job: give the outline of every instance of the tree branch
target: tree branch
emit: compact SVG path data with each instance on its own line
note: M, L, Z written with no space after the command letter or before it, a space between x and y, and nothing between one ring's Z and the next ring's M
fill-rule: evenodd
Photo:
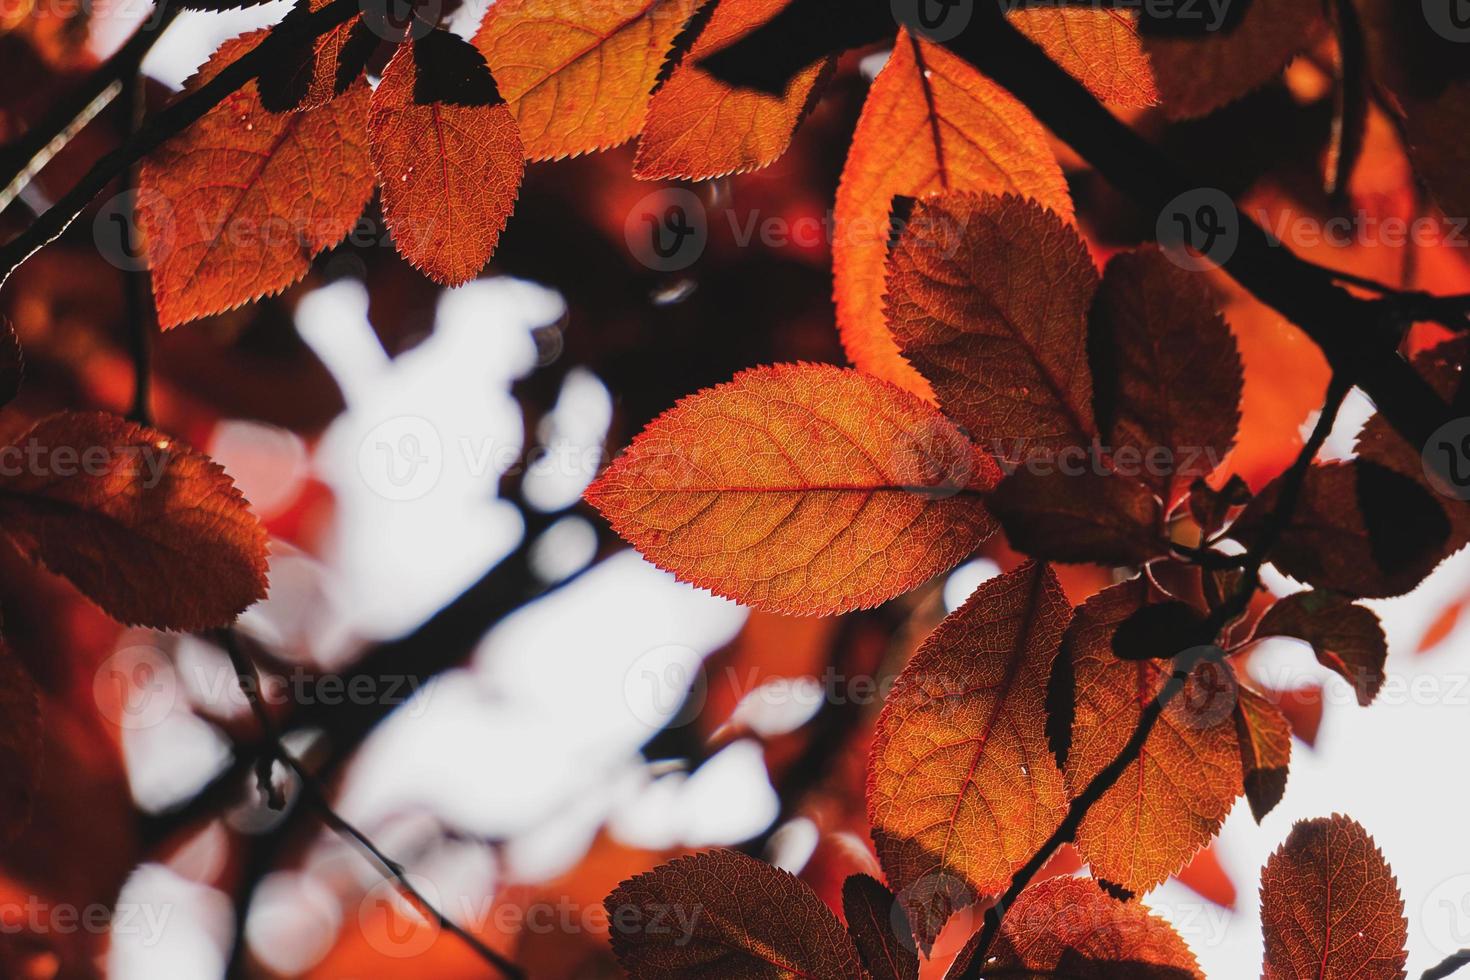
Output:
M1441 980L1452 975L1462 967L1470 964L1470 947L1452 954L1438 964L1423 972L1421 980Z
M1170 678L1142 711L1137 727L1119 755L1092 779L1072 801L1062 822L1050 837L1013 876L1007 890L987 912L983 926L961 954L963 969L956 975L959 980L979 980L987 954L1000 928L1006 913L1059 847L1072 841L1088 811L1138 759L1145 744L1165 709L1182 691L1192 670L1205 662L1223 662L1226 654L1216 645L1220 632L1244 614L1260 584L1261 568L1271 547L1290 521L1310 467L1330 433L1350 385L1336 374L1329 385L1327 398L1312 433L1282 483L1277 503L1248 554L1242 580L1228 601L1212 613L1198 629L1192 645L1174 658Z
M525 974L519 967L450 919L422 895L407 878L404 867L390 858L366 835L338 814L331 806L325 791L312 772L306 769L285 747L275 724L259 695L258 678L253 664L240 645L232 627L211 633L212 638L229 656L239 684L266 739L270 754L261 756L268 761L262 779L269 783L269 761L278 760L296 775L303 793L325 824L340 836L354 843L382 867L390 879L412 902L435 920L439 927L461 939L483 959L511 980L524 980Z

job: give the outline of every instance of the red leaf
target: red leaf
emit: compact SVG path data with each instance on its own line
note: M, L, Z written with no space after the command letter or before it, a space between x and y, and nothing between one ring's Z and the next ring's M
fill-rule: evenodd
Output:
M813 615L873 606L902 593L953 567L992 533L995 526L980 504L979 493L994 484L995 470L946 419L915 396L864 374L825 365L799 364L751 369L725 384L691 395L654 421L585 493L616 530L654 563L695 584L768 611Z
M0 771L0 844L8 845L21 833L30 817L32 804L40 782L42 750L42 723L37 686L29 673L4 642L0 640L0 756L4 757Z
M1064 176L1048 144L1044 127L1013 96L944 48L900 31L893 51L867 95L838 188L833 225L833 274L838 323L846 353L857 367L934 400L932 387L900 353L883 315L884 269L889 247L890 214L895 196L922 198L941 191L1010 192L1034 198L1070 221L1072 205Z
M609 916L612 946L625 970L641 980L681 980L693 976L732 980L756 977L815 977L850 978L863 976L858 954L840 922L809 888L785 871L735 852L721 850L680 858L623 882L603 901Z
M489 64L517 122L529 160L558 159L618 145L635 136L642 127L648 102L667 51L696 6L695 0L605 0L599 3L534 0L499 0L490 7L473 41Z
M842 889L843 909L848 929L862 960L873 980L917 980L920 971L914 938L905 913L890 890L876 879L864 874L856 874L846 878Z
M1387 655L1387 642L1377 615L1368 609L1330 592L1310 591L1287 596L1271 607L1259 623L1255 633L1257 637L1280 636L1296 638L1310 644L1319 662L1338 673L1353 686L1360 705L1366 706L1371 703L1384 681L1384 667Z
M279 60L264 68L258 82L262 104L271 112L294 111L321 107L344 93L360 78L367 63L377 49L380 39L360 16L337 25L324 34L292 42ZM329 0L299 0L275 30L302 30L302 24L312 14L326 7Z
M369 124L373 165L381 185L384 216L400 254L435 281L453 287L473 279L488 262L514 206L524 170L524 152L513 117L503 101L499 101L483 57L471 45L437 28L411 44L400 44L372 97Z
M1216 301L1202 277L1174 266L1156 248L1118 256L1109 263L1092 309L1089 342L1097 419L1103 439L1122 473L1139 477L1172 508L1196 479L1208 477L1231 450L1239 422L1244 373L1233 335L1216 309Z
M1265 697L1242 685L1239 689L1239 700L1235 710L1236 732L1240 747L1244 790L1253 814L1258 823L1280 802L1286 787L1291 750L1291 725L1280 709Z
M1037 203L1016 198L949 193L919 203L889 260L887 308L888 321L903 353L932 384L944 411L986 448L1006 458L1091 444L1094 432L1091 379L1086 356L1087 314L1099 281L1086 246L1073 228Z
M1024 466L1005 478L986 499L986 506L1001 524L1012 548L1037 558L1068 563L1089 562L1117 566L1139 565L1170 550L1162 531L1162 517L1157 499L1147 487L1133 479L1094 470L1091 463L1083 463L1080 473L1066 473L1048 465L1045 471Z
M137 218L146 248L160 324L166 329L199 317L219 313L282 290L306 275L312 257L341 240L353 228L373 190L366 144L368 93L365 83L355 84L340 98L321 108L287 115L270 114L261 104L255 81L232 93L190 128L166 142L145 160L141 168ZM227 41L185 86L193 92L254 47L269 33L261 30Z
M880 716L869 763L868 807L874 841L885 873L909 909L919 941L927 949L951 913L981 895L1003 892L1013 872L1024 864L1060 823L1067 803L1062 778L1046 748L1044 697L1046 680L1070 614L1064 593L1048 566L1030 563L985 583L931 634L894 684Z
M774 17L791 0L719 0L711 16L680 61L651 99L634 163L634 175L645 180L672 179L700 180L758 169L773 162L786 151L797 125L812 105L821 76L831 71L834 59L821 59L792 78L781 98L749 88L734 88L717 80L697 64L705 55L727 46Z
M1396 980L1405 976L1407 925L1396 879L1371 837L1357 822L1340 815L1296 823L1282 847L1271 856L1262 872L1261 897L1262 926L1266 947L1263 980L1295 980L1307 976L1330 980Z
M1136 763L1089 811L1079 829L1076 845L1096 876L1141 895L1179 870L1217 831L1243 787L1242 768L1233 719L1237 683L1229 665L1206 663L1196 668L1183 692L1170 703L1147 739ZM1122 661L1113 653L1113 634L1146 600L1149 586L1140 577L1096 594L1079 608L1064 642L1062 656L1070 656L1075 678L1075 711L1072 740L1064 771L1068 788L1074 795L1118 756L1136 728L1142 710L1168 679L1168 665L1146 660Z
M1205 980L1188 946L1169 924L1136 904L1126 904L1104 894L1093 880L1055 877L1026 889L1007 913L981 973L987 978L1063 978L1088 980ZM967 963L975 953L972 945L955 962Z
M266 537L238 490L216 463L159 432L103 413L67 413L45 418L0 457L0 530L23 553L67 578L107 613L125 623L189 631L226 625L266 592Z
M1127 9L1037 8L1008 10L1008 16L1016 27L1044 49L1050 57L1085 85L1099 100L1121 106L1140 107L1151 105L1159 101L1152 70L1138 34L1137 14Z

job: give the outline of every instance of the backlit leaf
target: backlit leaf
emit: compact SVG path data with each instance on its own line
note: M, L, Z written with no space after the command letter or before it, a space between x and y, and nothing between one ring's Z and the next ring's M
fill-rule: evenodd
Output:
M896 681L884 705L873 742L868 787L868 807L876 849L889 881L908 906L918 938L926 950L954 909L979 896L1003 891L1012 875L1060 823L1066 800L1062 777L1046 747L1044 690L1071 611L1053 572L1045 565L1027 563L1013 572L987 581L930 635Z
M4 642L0 640L0 844L10 845L29 820L32 804L41 776L42 742L42 723L37 686L29 673Z
M281 291L305 275L312 257L341 240L354 226L373 190L367 149L368 89L358 82L341 97L318 109L286 115L271 114L261 104L255 81L234 92L188 129L163 144L141 166L137 219L147 251L159 321L166 328ZM193 91L258 44L268 32L259 31L227 41L185 86Z
M374 54L380 40L362 17L354 17L316 37L307 36L291 43L279 59L264 67L258 83L262 104L272 112L291 111L321 107L344 93L361 76L369 58ZM300 30L300 24L311 14L325 7L330 0L299 0L275 30Z
M604 514L616 530L656 564L697 585L769 611L814 615L877 605L956 565L995 530L980 503L979 493L995 483L995 467L971 447L949 421L912 394L857 372L824 365L800 364L758 368L738 374L732 381L687 397L654 421L587 491L586 498Z
M884 272L890 238L890 213L895 195L918 198L941 191L1010 192L1035 199L1070 220L1072 205L1064 177L1049 147L1042 125L1013 96L943 48L900 31L893 51L868 93L837 192L833 231L833 273L838 322L847 355L857 367L934 400L931 386L900 353L883 315Z
M1237 99L1280 75L1294 55L1306 49L1326 32L1327 25L1322 4L1297 0L1253 0L1240 23L1231 30L1208 31L1199 36L1179 37L1148 35L1144 40L1164 109L1171 115L1180 119L1201 116ZM1208 4L1195 7L1204 17L1214 19Z
M66 413L45 418L0 456L0 530L24 554L67 578L107 613L122 622L166 629L193 630L226 625L266 591L266 536L233 483L216 463L159 432L103 413Z
M706 179L765 167L784 153L800 120L809 109L821 76L830 71L835 59L822 59L795 75L780 98L750 88L735 88L719 81L697 64L701 57L734 42L774 16L790 0L720 0L702 30L650 101L634 164L634 174L641 179Z
M555 159L612 147L638 134L660 69L675 37L696 8L695 0L608 0L598 3L557 0L499 0L490 7L473 41L482 51L517 122L528 158L535 160Z
M1282 636L1299 639L1311 645L1319 662L1338 673L1353 686L1359 703L1364 706L1371 703L1384 682L1384 667L1387 655L1387 642L1377 614L1333 592L1309 591L1288 595L1270 608L1257 626L1256 637Z
M416 41L398 47L372 97L370 119L372 161L381 185L384 216L398 249L410 263L440 284L459 285L475 277L488 261L513 208L524 170L524 154L514 119L498 92L478 50L449 32L435 29Z
M720 850L680 858L623 882L605 900L613 949L629 975L648 980L684 980L691 977L738 980L808 977L853 978L863 976L857 952L838 919L807 886L785 871L730 850Z
M1341 980L1396 980L1405 976L1407 925L1396 879L1374 841L1360 825L1343 815L1298 822L1282 846L1271 856L1262 872L1261 911L1265 948L1263 980L1298 980L1302 977Z
M919 203L888 261L887 319L902 352L933 386L941 407L981 445L999 457L1017 459L1030 454L1090 445L1094 437L1091 379L1086 356L1087 315L1099 281L1087 248L1076 231L1055 213L1021 198L948 193Z
M1077 473L1065 472L1050 466L1043 470L1024 466L1005 478L986 500L987 507L1000 522L1012 547L1033 557L1060 562L1136 565L1168 552L1158 500L1141 482L1093 469L1091 462L1081 464Z
M918 980L919 964L914 938L906 915L890 890L876 879L864 874L854 874L844 881L842 890L843 910L849 932L864 964L873 980Z
M1390 597L1414 589L1444 557L1451 527L1436 496L1415 481L1381 465L1361 459L1346 463L1330 463L1310 467L1294 515L1267 556L1282 572L1318 588L1334 590L1354 597ZM1261 532L1280 492L1280 480L1265 487L1231 528L1230 534L1249 545Z
M1289 722L1281 710L1260 694L1242 685L1239 689L1239 700L1235 710L1236 731L1240 746L1243 771L1244 790L1253 814L1258 823L1280 802L1285 790L1291 751L1291 730Z
M1089 88L1099 100L1120 106L1140 107L1154 104L1158 99L1152 69L1139 37L1136 14L1127 9L1089 9L1078 7L1038 7L1012 10L1007 14L1014 25L1044 49L1049 56Z
M1203 980L1204 976L1187 944L1168 923L1137 904L1121 902L1105 894L1094 880L1058 876L1026 889L1007 913L985 962L982 977L1028 980ZM956 962L968 962L974 951L969 947Z
M1216 833L1242 789L1242 769L1233 716L1238 684L1229 665L1207 663L1197 666L1183 692L1170 703L1149 736L1136 764L1090 809L1079 830L1076 844L1095 875L1141 895L1173 874ZM1064 771L1068 788L1074 795L1118 756L1136 728L1142 710L1168 679L1169 665L1150 660L1121 660L1113 652L1113 634L1145 602L1149 586L1140 577L1097 593L1080 607L1067 633L1062 655L1071 658L1076 694L1071 746Z
M1243 370L1236 344L1204 279L1169 262L1157 248L1119 255L1108 264L1092 310L1089 339L1096 415L1103 439L1123 472L1141 478L1170 506L1181 498L1195 479L1209 476L1232 448L1240 416Z

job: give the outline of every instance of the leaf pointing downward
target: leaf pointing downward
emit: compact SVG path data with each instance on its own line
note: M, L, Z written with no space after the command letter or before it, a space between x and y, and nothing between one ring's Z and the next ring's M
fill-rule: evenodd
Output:
M825 365L799 364L751 369L725 384L693 394L654 421L585 493L619 533L655 564L714 592L771 611L805 615L827 614L877 605L956 565L995 530L977 495L995 482L996 472L943 416L915 396L866 375Z
M891 884L906 899L920 942L927 948L954 908L983 895L1002 891L1012 875L1059 824L1067 803L1062 778L1046 745L1044 699L1047 677L1071 611L1053 572L1045 565L1027 563L1013 572L985 583L932 633L897 680L880 716L870 761L868 808L878 855ZM953 887L930 887L944 876L968 886L968 896Z
M853 874L844 881L842 890L843 910L848 930L870 975L876 980L918 980L919 964L913 936L906 916L890 890L876 879L864 874Z
M512 210L524 170L524 151L511 113L499 96L483 58L470 43L437 28L411 44L400 44L373 95L369 124L373 164L381 184L384 215L398 249L409 262L443 285L460 285L477 275L489 259Z
M945 190L1018 194L1033 198L1069 220L1073 210L1066 182L1039 121L1009 93L945 49L901 30L889 59L869 90L839 185L834 212L833 245L834 294L843 345L855 366L934 400L931 386L900 353L883 314L884 270L890 242L889 217L895 195L919 198Z

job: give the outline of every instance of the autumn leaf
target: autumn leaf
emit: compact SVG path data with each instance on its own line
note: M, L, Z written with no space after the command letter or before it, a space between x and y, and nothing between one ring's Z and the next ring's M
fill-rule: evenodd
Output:
M123 623L189 631L226 625L266 592L266 537L238 490L216 463L159 432L103 413L64 413L44 419L8 449L0 450L0 530L25 555L64 576L105 611Z
M1118 255L1108 265L1091 312L1089 340L1096 418L1104 441L1120 468L1146 482L1170 508L1181 499L1195 479L1208 477L1231 451L1239 422L1244 373L1236 344L1204 279L1173 265L1155 248Z
M634 176L646 180L677 179L700 180L754 170L769 165L786 151L796 127L813 104L821 78L830 72L836 59L823 58L797 74L780 97L750 89L736 88L717 80L698 64L703 56L731 44L775 16L790 0L720 0L675 67L665 68L666 77L650 101L634 164Z
M146 249L160 325L166 328L228 310L284 289L306 274L312 257L341 240L353 228L373 190L366 143L368 92L365 83L358 83L333 102L318 109L286 115L271 114L261 104L255 81L230 94L190 128L169 140L143 162L139 182L137 219ZM269 32L260 30L226 42L185 86L193 92L258 44Z
M1281 710L1264 697L1241 684L1234 716L1237 736L1240 745L1244 791L1254 817L1258 823L1282 800L1286 786L1291 750L1291 729L1288 720Z
M609 917L612 947L624 968L632 976L654 980L681 980L694 976L725 980L798 977L851 978L863 976L858 954L839 921L807 886L785 871L730 850L721 850L680 858L623 882L603 901Z
M913 588L958 563L994 531L977 495L994 484L994 466L971 447L949 421L915 396L868 376L826 365L798 364L750 369L722 385L691 395L654 421L585 493L614 528L655 564L692 583L768 611L814 616L873 606Z
M323 34L293 39L278 58L264 68L258 81L261 102L268 111L280 112L319 108L346 92L360 77L381 40L360 15L335 26ZM305 22L310 15L326 7L330 0L299 0L276 28L278 32L303 30Z
M1140 482L1094 468L1093 460L1084 460L1073 473L1039 461L1024 465L1005 478L986 499L986 507L1001 524L1011 547L1031 556L1052 561L1075 563L1086 562L1120 566L1139 565L1170 550L1162 529L1162 516L1157 498Z
M932 387L900 353L883 314L884 272L890 238L889 219L894 196L921 198L940 191L1009 192L1033 198L1070 221L1072 205L1064 176L1049 147L1044 129L1034 116L1010 94L945 49L900 30L893 51L868 92L838 188L833 219L833 275L838 324L846 352L856 367L934 400Z
M1326 32L1327 24L1321 4L1296 0L1252 0L1239 24L1232 29L1209 31L1197 36L1177 37L1148 34L1143 39L1165 110L1176 119L1202 116L1241 97L1279 76L1294 55L1308 48Z
M1025 889L1006 914L980 974L986 978L1023 978L1029 980L1066 977L1081 980L1205 980L1193 954L1171 925L1137 904L1121 902L1105 894L1093 880L1058 876ZM957 960L957 964L973 960L978 934Z
M1305 975L1330 980L1397 980L1405 976L1407 925L1396 879L1374 841L1359 824L1343 815L1297 822L1286 840L1268 861L1262 873L1261 911L1265 948L1263 980L1297 980Z
M870 757L868 807L874 842L886 876L908 907L920 944L927 950L952 911L981 895L998 893L1059 824L1067 804L1062 778L1046 748L1044 689L1071 610L1052 570L1029 562L1010 573L987 581L930 635L896 681L880 715Z
M1430 492L1411 479L1376 463L1360 459L1349 462L1315 465L1309 469L1294 513L1267 557L1284 573L1318 588L1337 591L1352 597L1380 598L1404 594L1419 584L1443 558L1451 529L1442 507ZM1278 479L1253 500L1230 530L1231 535L1248 545L1257 540L1281 492Z
M1095 875L1139 895L1146 892L1175 872L1216 833L1242 789L1243 776L1232 715L1238 686L1230 665L1208 662L1197 665L1184 689L1163 712L1130 770L1090 808L1079 829L1076 844ZM1150 660L1122 660L1113 653L1113 633L1147 601L1148 585L1143 578L1136 578L1096 594L1078 609L1064 641L1062 656L1070 658L1075 683L1074 720L1064 773L1069 791L1075 795L1119 755L1136 727L1143 709L1169 678L1169 665Z
M1322 591L1309 591L1292 594L1275 603L1258 624L1255 634L1256 638L1276 636L1289 637L1309 643L1321 664L1336 672L1352 685L1360 705L1366 706L1371 703L1384 682L1384 667L1387 655L1387 642L1376 613L1342 596Z
M888 262L887 319L903 354L933 386L943 410L983 446L1003 458L1089 446L1095 437L1091 379L1086 356L1087 314L1099 281L1087 249L1074 228L1038 203L1017 198L948 193L918 203Z
M513 209L524 170L524 153L513 116L499 95L482 55L468 42L437 28L409 44L399 45L372 97L369 124L373 165L381 185L384 216L398 250L414 266L442 285L459 285L475 277L485 266Z
M499 0L490 7L473 41L486 59L518 125L529 160L559 159L618 145L638 134L660 69L677 33L694 12L696 0L611 0L595 4L562 0Z
M1008 16L1014 26L1043 48L1051 58L1085 85L1101 101L1124 107L1141 107L1155 104L1159 100L1152 69L1138 34L1137 15L1128 9L1038 8L1008 10Z
M914 938L906 915L893 894L886 886L868 875L854 874L844 881L842 890L843 910L849 933L870 976L875 980L918 980L919 964Z
M5 763L0 768L0 844L10 845L21 832L30 818L32 803L40 781L42 750L42 722L37 685L29 673L4 642L0 639L0 755Z

